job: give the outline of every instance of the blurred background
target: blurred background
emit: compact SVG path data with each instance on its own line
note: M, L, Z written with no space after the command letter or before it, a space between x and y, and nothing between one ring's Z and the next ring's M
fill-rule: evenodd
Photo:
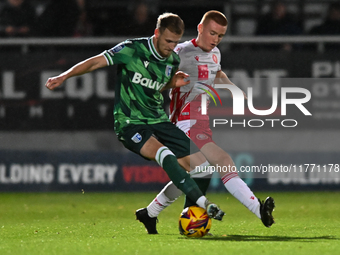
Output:
M113 130L113 116L115 67L101 69L67 81L64 87L52 92L44 88L47 78L56 75L82 60L100 53L125 39L153 35L157 16L166 11L179 14L185 23L186 29L182 42L196 37L197 25L206 11L214 9L223 12L227 17L229 22L227 34L219 46L222 54L222 68L233 82L244 90L251 86L254 90L254 103L258 108L267 109L271 106L271 87L276 86L304 87L311 92L312 98L306 106L313 116L301 116L301 112L295 108L291 116L272 115L277 119L296 119L299 123L297 127L288 128L266 125L260 128L252 128L247 125L223 126L213 130L216 141L231 154L238 166L280 165L297 167L295 173L265 174L255 179L251 172L242 174L252 190L340 190L339 156L340 132L340 5L338 1L324 0L295 0L279 1L257 0L203 0L171 1L149 0L141 1L99 0L0 0L0 191L158 191L168 180L167 176L157 165L127 151L118 141ZM230 120L233 116L229 110L232 105L230 95L222 93L223 106L228 108L212 109L212 118L216 116ZM212 191L225 190L219 178L214 178L210 187ZM305 171L310 164L315 164L314 172ZM258 119L260 117L247 115L242 119ZM166 92L165 99L167 108L168 100Z

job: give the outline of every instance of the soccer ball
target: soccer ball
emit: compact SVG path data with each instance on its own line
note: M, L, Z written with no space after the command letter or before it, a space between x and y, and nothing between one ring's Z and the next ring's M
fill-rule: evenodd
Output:
M182 212L179 219L179 228L180 234L184 235L188 237L202 237L208 233L211 227L212 222L207 213L206 210L200 207L196 206L192 206L185 208Z

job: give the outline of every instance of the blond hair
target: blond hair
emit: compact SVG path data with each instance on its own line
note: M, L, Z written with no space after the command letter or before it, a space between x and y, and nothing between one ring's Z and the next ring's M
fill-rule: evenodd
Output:
M176 34L181 35L184 33L184 23L182 19L176 14L175 14L167 12L160 15L157 20L156 28L162 33L166 28L170 30L171 32Z

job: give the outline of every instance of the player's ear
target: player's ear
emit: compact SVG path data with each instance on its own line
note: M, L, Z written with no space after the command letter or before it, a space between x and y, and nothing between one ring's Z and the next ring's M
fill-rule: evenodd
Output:
M200 35L203 31L203 25L201 22L199 25L198 23L197 30Z
M156 38L157 40L160 34L160 32L158 28L157 27L154 31L154 34Z

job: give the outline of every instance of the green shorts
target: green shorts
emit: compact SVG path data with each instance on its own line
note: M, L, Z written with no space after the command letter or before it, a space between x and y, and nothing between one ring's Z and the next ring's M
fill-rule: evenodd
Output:
M190 155L199 151L198 147L188 138L186 134L175 125L170 122L164 122L156 124L134 125L129 125L123 128L118 134L118 138L123 144L126 148L144 157L140 153L141 149L147 140L152 136L153 136L161 143L168 148L174 153L177 158L181 158Z

